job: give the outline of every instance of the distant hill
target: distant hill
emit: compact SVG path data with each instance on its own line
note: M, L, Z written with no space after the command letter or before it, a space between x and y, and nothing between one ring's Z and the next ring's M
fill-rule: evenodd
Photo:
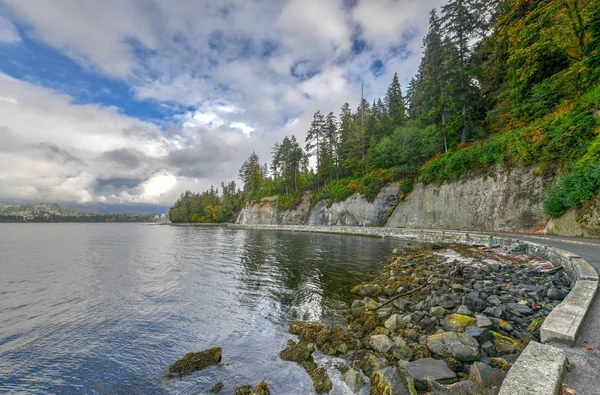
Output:
M68 208L64 208L55 203L44 203L25 205L4 204L0 204L0 222L149 222L153 221L155 214L151 213L113 213L96 210L83 210Z

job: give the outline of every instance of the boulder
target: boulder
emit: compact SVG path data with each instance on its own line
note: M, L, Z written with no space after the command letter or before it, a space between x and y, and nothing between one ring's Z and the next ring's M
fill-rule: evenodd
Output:
M446 310L443 307L439 306L435 306L430 309L430 315L431 317L435 317L442 318L446 314Z
M517 303L510 303L506 305L506 310L512 314L519 313L515 315L531 315L534 313L532 309L528 306L523 304Z
M467 308L474 312L482 312L487 306L486 302L482 300L477 296L473 294L468 294L464 297L463 304L467 306Z
M444 321L447 326L454 329L463 329L468 326L472 326L476 325L476 319L472 317L466 315L456 314L452 314L445 316Z
M453 357L460 361L472 361L480 358L479 345L477 341L471 336L465 333L447 332L444 332L432 335L427 338L427 346L432 353L438 355L443 358Z
M200 352L193 352L185 354L183 358L177 361L169 367L168 372L170 376L182 376L190 374L196 371L202 370L210 366L216 365L221 361L222 351L221 347L216 347Z
M424 391L428 390L428 379L442 383L451 383L457 380L456 373L451 370L444 361L431 358L424 358L410 363L405 366L406 374L411 377L417 390Z
M500 388L504 379L507 376L501 371L481 362L476 362L471 366L469 375L472 381L479 384L481 386L486 389Z
M280 355L281 359L294 362L301 363L312 359L312 354L315 350L315 347L313 343L301 342L297 343L292 340L288 340L288 345L285 349L281 351Z
M370 348L378 352L385 353L389 351L393 347L394 343L390 339L388 336L382 334L370 336L369 340L369 344Z
M268 387L264 381L261 381L251 394L252 395L270 395L270 392Z
M360 316L367 308L367 307L364 302L363 302L359 300L356 300L352 303L351 308L352 314L355 316Z
M477 327L471 326L470 326L466 328L464 333L473 337L480 344L482 344L492 339L492 335L490 331L486 328Z
M489 395L482 391L477 384L470 380L466 380L450 385L443 385L434 381L430 381L429 384L434 394L453 395Z
M402 337L395 337L394 340L394 344L393 355L396 359L409 361L413 355L413 351Z
M485 315L477 314L475 315L476 319L477 327L481 328L485 328L490 329L493 325L492 321L487 317Z
M498 350L504 354L512 354L517 353L523 350L525 346L520 342L512 338L503 335L494 331L491 331L493 338L493 342L495 346Z
M225 385L221 382L223 381L218 381L209 391L210 393L214 393L216 394L220 393L224 386Z
M380 295L383 291L381 287L377 284L361 284L363 285L358 285L354 287L351 291L353 293L359 296L376 296Z
M374 372L370 378L370 395L410 395L404 375L397 367L390 366L384 369Z
M392 332L401 329L405 329L406 327L406 322L397 314L393 314L385 321L384 326Z
M365 379L362 376L359 372L351 368L349 368L347 372L343 374L342 378L344 382L350 389L354 393L358 393L366 383Z
M294 321L289 324L289 333L293 334L298 336L301 341L310 342L315 343L318 335L321 330L326 326L316 322Z
M368 353L359 361L358 365L365 374L365 375L370 376L374 372L382 369L387 366L387 362L385 359L383 360L370 353Z
M465 305L461 305L457 310L457 314L469 316L473 316L473 312Z
M311 378L313 382L313 386L317 394L321 394L330 392L333 385L331 380L328 375L326 370L323 368L318 368L308 371L307 368L308 373Z
M251 395L252 393L252 387L249 385L244 385L235 389L233 395Z

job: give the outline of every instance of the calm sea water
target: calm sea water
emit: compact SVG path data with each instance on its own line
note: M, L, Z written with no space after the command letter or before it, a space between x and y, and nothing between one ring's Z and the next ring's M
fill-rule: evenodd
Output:
M245 384L255 385L264 378L274 394L309 394L314 391L308 375L296 364L280 360L278 354L291 336L287 332L287 322L296 319L332 321L334 316L329 306L337 299L347 300L351 286L371 276L399 241L347 236L257 231L237 231L221 228L153 226L140 224L0 224L0 393L107 394L158 394L163 393L204 394L220 379L226 385L221 394L231 394L236 387ZM165 379L165 373L168 366L188 351L198 351L215 346L223 347L223 364L181 379ZM346 393L332 368L335 394Z

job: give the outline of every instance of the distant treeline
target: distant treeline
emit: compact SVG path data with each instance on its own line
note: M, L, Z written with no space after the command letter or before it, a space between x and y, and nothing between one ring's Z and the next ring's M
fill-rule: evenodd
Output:
M149 215L145 215L137 216L121 214L99 214L97 215L75 216L46 215L31 217L25 217L17 215L0 215L0 222L8 223L13 223L17 222L24 223L73 223L88 222L92 223L107 222L153 222L153 217Z

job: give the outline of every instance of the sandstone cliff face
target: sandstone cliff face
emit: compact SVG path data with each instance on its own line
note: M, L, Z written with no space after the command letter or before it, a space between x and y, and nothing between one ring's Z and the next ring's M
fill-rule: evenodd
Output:
M334 203L328 208L328 201L322 201L316 204L310 212L308 220L308 225L349 226L381 226L387 218L391 210L398 201L400 190L398 183L392 183L382 189L373 202L369 202L360 194L356 193L344 201Z
M543 211L544 190L551 181L551 177L542 175L538 167L517 167L509 169L497 165L485 174L468 173L455 181L426 185L418 184L410 194L406 195L387 222L386 227L405 227L434 228L460 230L500 231L525 228L542 225L547 221Z

